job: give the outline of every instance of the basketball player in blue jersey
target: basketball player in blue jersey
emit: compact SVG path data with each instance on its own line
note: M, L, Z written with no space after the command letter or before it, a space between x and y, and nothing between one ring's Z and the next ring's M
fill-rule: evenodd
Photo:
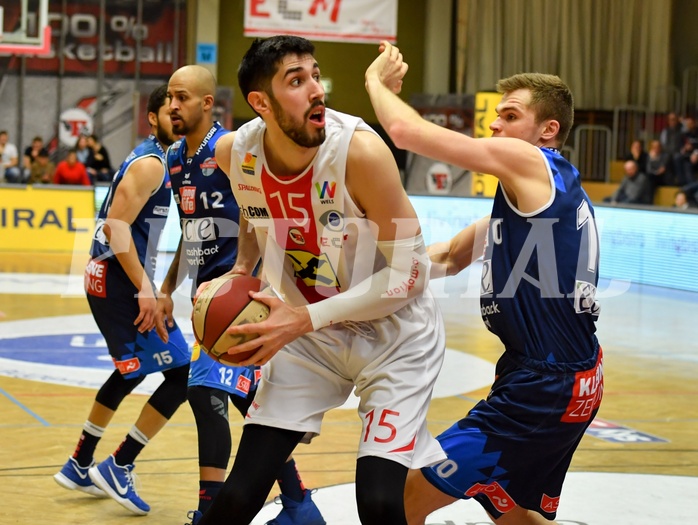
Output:
M428 514L459 499L475 498L499 525L548 523L555 518L564 479L575 450L599 408L603 390L602 352L594 332L599 310L595 297L598 275L599 247L592 206L580 183L579 172L560 153L574 120L573 98L569 89L557 76L534 73L516 75L499 81L497 88L504 95L496 108L498 116L490 126L494 138L474 139L428 122L397 97L407 66L398 48L383 42L380 55L366 71L366 87L380 122L398 147L476 172L493 174L499 181L490 218L469 226L447 242L428 247L434 266L449 275L456 274L484 253L481 286L481 313L487 328L499 337L506 349L496 365L496 377L488 397L438 437L449 459L432 467L410 472L406 489L406 507L409 525L423 525Z
M85 285L88 301L95 320L105 339L116 368L98 392L74 453L53 479L63 487L99 496L108 495L135 514L146 515L151 508L137 494L134 484L134 461L143 448L168 421L185 399L190 357L189 347L175 323L168 327L168 342L164 344L154 329L157 291L153 283L158 242L167 219L171 191L164 164L164 149L174 141L169 115L167 85L162 85L151 93L147 107L151 135L135 148L122 164L113 179L109 192L100 209L91 248L91 258L85 271ZM148 400L135 424L115 452L97 466L93 457L97 445L122 400L148 375L161 371L165 379Z
M229 180L218 166L215 157L215 147L219 139L230 132L213 120L212 113L216 84L212 74L202 66L183 66L173 74L169 82L170 112L174 132L184 137L169 147L166 158L174 199L178 206L182 234L178 250L161 288L163 294L159 300L157 326L163 340L167 340L166 319L169 326L173 323L173 303L171 295L181 282L180 264L193 281L193 291L202 283L227 273L234 265L237 254L239 207L232 193ZM233 367L220 364L195 347L192 354L187 397L197 422L200 484L198 509L189 513L190 522L195 525L216 496L223 484L232 446L228 416L228 398L243 417L253 400L260 371L255 367ZM289 458L278 477L283 508L277 518L269 523L276 525L325 525L321 515L301 481L293 459Z
M426 413L445 350L443 327L436 302L426 288L429 262L416 215L402 186L396 162L385 142L360 118L328 109L312 42L292 35L253 41L237 72L243 97L259 116L219 140L215 157L227 174L241 210L239 250L233 273L251 274L261 255L265 277L281 298L253 295L271 309L265 322L230 327L228 333L258 333L258 339L228 349L228 353L257 350L244 364L264 364L256 398L248 412L232 470L220 494L199 524L248 525L262 506L272 486L276 470L297 445L319 434L325 412L342 405L354 391L359 400L357 416L362 425L356 463L356 497L359 516L363 525L405 524L403 492L408 469L433 464L446 458L427 428Z

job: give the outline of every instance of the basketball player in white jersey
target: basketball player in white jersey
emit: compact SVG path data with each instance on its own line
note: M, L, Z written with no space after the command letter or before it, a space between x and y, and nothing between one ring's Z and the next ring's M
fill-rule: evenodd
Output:
M277 470L299 442L319 434L324 413L343 404L354 389L360 399L358 411L362 423L356 472L356 492L359 515L363 525L405 524L403 492L407 471L446 459L426 427L426 414L445 349L441 315L426 288L429 265L417 218L401 183L394 157L385 143L361 119L327 109L313 45L302 37L281 36L255 41L245 55L237 74L243 95L259 117L219 140L215 158L228 175L241 211L238 257L232 273L250 274L261 256L266 277L282 299L253 295L272 309L267 321L228 329L232 333L259 333L259 339L229 349L229 353L260 348L251 358L241 364L265 364L257 396L248 413L233 468L222 490L199 524L250 524L269 494Z

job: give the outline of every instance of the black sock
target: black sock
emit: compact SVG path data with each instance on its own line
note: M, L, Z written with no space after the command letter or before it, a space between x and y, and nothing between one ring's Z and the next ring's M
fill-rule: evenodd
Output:
M81 467L88 467L92 463L95 450L104 432L104 428L96 426L88 420L85 424L74 453L73 457Z
M134 426L129 432L124 440L114 454L115 463L120 466L125 466L134 463L135 459L149 441L147 437Z
M211 505L213 501L224 485L224 482L199 480L200 491L199 489L199 497L198 510L203 514Z
M306 491L296 467L295 461L292 458L286 462L282 468L279 476L277 480L283 495L297 502L301 502L303 499Z

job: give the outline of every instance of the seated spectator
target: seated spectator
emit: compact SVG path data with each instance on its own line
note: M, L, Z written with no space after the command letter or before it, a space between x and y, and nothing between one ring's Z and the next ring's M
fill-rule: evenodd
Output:
M43 147L38 153L30 168L30 173L28 181L29 184L49 184L53 182L54 174L56 170L55 164L50 160L48 151Z
M690 207L688 199L686 193L682 190L678 190L675 195L675 198L673 207L679 209L687 209Z
M644 170L647 164L648 157L648 153L644 149L644 143L640 140L634 140L631 144L629 152L625 156L624 160L634 160L642 172Z
M684 120L685 129L681 137L682 144L676 164L677 173L676 174L676 184L679 186L689 184L695 180L695 171L698 164L698 126L694 117L686 117Z
M0 133L0 181L3 180L3 175L5 181L13 183L22 183L22 173L19 164L18 151L16 146L9 142L9 136L7 131L3 130Z
M647 176L641 172L637 164L634 160L628 160L623 164L625 175L618 188L611 196L604 198L604 202L609 202L613 204L619 203L630 204L653 204L653 193Z
M698 207L698 182L693 182L693 183L683 186L679 191L685 194L686 199L689 207Z
M28 180L30 175L32 164L36 159L39 153L44 147L43 137L37 136L33 138L31 145L25 148L22 163L22 169L24 177L24 180Z
M75 148L76 148L77 157L78 161L85 165L86 167L90 165L93 154L92 150L88 144L88 135L81 134L78 138Z
M680 152L682 145L682 140L683 128L678 116L675 112L668 112L666 119L666 126L660 131L659 140L663 150L668 156L670 160L666 176L666 185L672 185L676 183L676 177L678 161L680 157Z
M97 136L93 134L87 138L87 142L92 151L92 156L87 167L88 173L93 181L108 182L112 180L114 172L111 166L109 155L107 150L99 141Z
M83 185L89 186L92 184L89 177L85 166L77 160L77 154L75 148L69 150L65 160L59 162L54 175L54 184Z
M670 185L672 181L669 167L671 162L669 155L663 151L660 140L653 140L650 145L647 157L646 167L644 171L647 175L651 184L653 192L659 186Z

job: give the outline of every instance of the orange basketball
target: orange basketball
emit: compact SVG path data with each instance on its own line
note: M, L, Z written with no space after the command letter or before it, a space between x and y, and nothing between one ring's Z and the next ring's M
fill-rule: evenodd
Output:
M217 361L225 365L236 366L256 352L256 350L234 355L225 353L228 348L257 338L259 334L249 334L231 335L225 332L228 327L249 323L261 322L269 316L269 310L266 305L251 298L249 292L263 291L269 287L259 279L255 277L235 274L223 276L212 280L197 299L194 306L192 319L194 335L202 350Z

